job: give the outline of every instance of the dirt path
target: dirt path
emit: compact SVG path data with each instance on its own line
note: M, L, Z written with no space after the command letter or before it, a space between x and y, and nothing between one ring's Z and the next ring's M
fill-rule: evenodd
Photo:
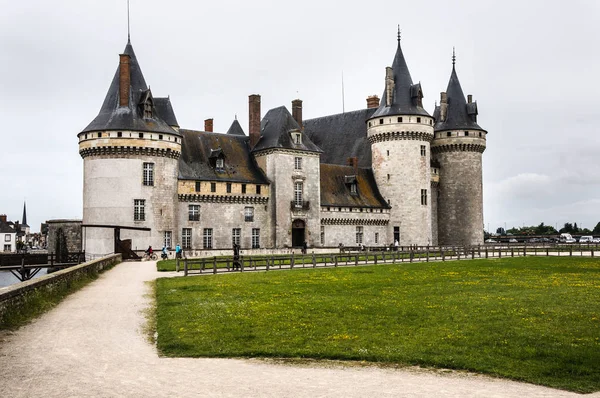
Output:
M144 282L157 278L154 262L139 263L122 263L104 274L96 281L69 297L56 308L31 324L3 338L0 344L0 397L263 397L519 397L576 397L576 394L520 383L461 373L446 373L412 369L395 370L372 367L314 366L289 366L253 360L159 358L154 347L146 342L142 331L145 321L143 311L148 305L148 287ZM599 393L587 397L600 397Z

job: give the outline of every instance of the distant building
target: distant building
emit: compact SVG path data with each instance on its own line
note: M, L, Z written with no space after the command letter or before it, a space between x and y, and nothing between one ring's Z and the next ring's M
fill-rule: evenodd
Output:
M206 119L203 131L180 128L169 98L155 97L146 83L132 46L128 41L98 116L78 134L80 154L84 160L83 222L85 251L93 255L112 252L117 234L106 225L147 228L151 231L120 231L138 248L182 245L191 249L231 248L234 242L245 248L274 248L301 247L305 241L310 247L365 246L387 246L396 241L401 245L473 245L483 243L482 154L486 147L486 131L477 124L477 103L464 96L453 62L449 84L432 116L423 108L421 83L413 83L399 42L391 67L386 68L383 97L369 96L366 109L306 120L302 119L302 100L293 100L291 113L283 106L272 109L261 115L261 96L249 96L249 136L235 119L226 133L213 132L213 119Z
M3 248L3 252L16 252L17 248L16 247L17 236L16 238L17 233L13 226L7 220L7 215L3 214L0 217L0 235L2 240Z

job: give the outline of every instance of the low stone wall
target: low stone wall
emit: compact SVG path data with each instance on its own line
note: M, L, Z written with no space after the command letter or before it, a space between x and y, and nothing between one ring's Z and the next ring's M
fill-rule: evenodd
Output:
M97 274L105 269L121 262L121 254L113 254L100 259L95 260L62 270L24 282L15 284L4 288L0 288L0 321L4 318L5 313L9 311L17 311L27 306L28 298L35 294L39 294L50 293L53 289L64 286L88 276Z

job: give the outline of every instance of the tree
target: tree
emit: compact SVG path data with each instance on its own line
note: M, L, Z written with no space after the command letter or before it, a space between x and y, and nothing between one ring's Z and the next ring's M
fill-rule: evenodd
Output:
M600 222L598 222L598 223L594 228L592 232L595 234L600 234Z
M581 230L578 227L576 222L575 222L573 228L573 232L575 233L577 233Z
M505 232L504 228L500 227L498 228L497 228L496 232L498 235L502 235L502 236L506 235L506 230Z
M559 231L559 233L574 233L574 229L572 224L570 223L565 223L563 229L562 227Z

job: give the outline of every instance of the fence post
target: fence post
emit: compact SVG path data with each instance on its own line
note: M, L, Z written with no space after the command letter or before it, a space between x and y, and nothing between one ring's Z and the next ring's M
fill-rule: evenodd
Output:
M335 261L334 263L334 267L337 267L338 265L338 259L337 255L333 255Z
M460 251L455 249L457 248L455 246L453 249L455 253L456 255L457 253L457 259L460 260Z
M591 256L593 259L594 255L594 249L591 249Z
M514 257L514 248L511 247L511 257Z
M270 267L270 262L268 256L266 259L266 271L269 271Z
M240 272L243 272L244 270L244 260L243 256L240 255Z
M188 269L187 258L185 258L184 261L184 276L188 276Z
M316 266L316 259L315 254L313 251L312 256L313 268L317 267Z
M213 258L213 274L216 274L217 272L217 259L215 255Z
M374 264L377 265L378 263L378 256L377 252L375 252L374 257Z
M430 254L429 250L429 246L428 245L426 252L426 262L429 262L430 260L429 258Z
M295 260L294 255L294 253L292 252L290 264L290 269L293 269Z
M473 248L472 250L472 254L471 252L472 256L472 259L476 258L475 257L475 252Z
M358 252L355 256L355 266L358 266L359 256ZM366 258L368 262L368 254L366 254Z
M573 250L572 245L569 249L569 256L572 256Z
M443 248L441 248L441 255L442 261L445 261L445 253Z

